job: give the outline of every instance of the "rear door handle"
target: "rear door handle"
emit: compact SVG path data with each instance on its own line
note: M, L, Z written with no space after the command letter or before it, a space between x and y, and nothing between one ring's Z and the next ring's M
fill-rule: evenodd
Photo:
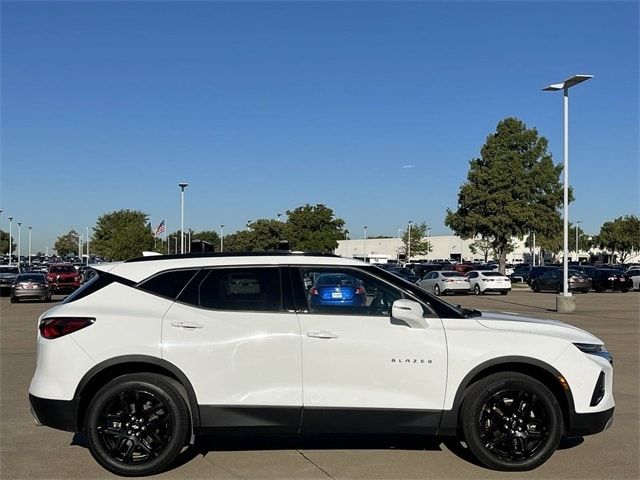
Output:
M340 337L336 334L328 331L322 330L323 331L307 332L307 336L313 338L328 339L332 339Z
M185 321L173 321L175 322L171 322L171 326L179 328L190 329L196 329L203 328L203 325L195 322Z

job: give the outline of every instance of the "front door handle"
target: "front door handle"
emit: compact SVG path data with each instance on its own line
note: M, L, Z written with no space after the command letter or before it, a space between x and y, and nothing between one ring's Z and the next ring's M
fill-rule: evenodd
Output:
M328 331L322 330L323 331L307 332L307 336L313 338L328 339L332 339L340 337L336 334Z
M179 328L190 329L196 329L203 328L203 325L195 322L185 321L173 321L175 322L171 322L171 326Z

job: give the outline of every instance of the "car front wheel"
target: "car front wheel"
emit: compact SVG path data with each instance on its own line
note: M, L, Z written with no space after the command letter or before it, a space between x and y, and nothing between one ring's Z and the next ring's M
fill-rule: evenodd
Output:
M440 296L441 292L440 293L440 289L438 285L435 285L434 288L434 293L436 296Z
M514 372L503 372L490 375L474 384L468 392L462 407L461 422L465 440L470 450L482 464L493 469L507 471L521 471L534 469L546 461L557 448L563 432L562 414L556 398L544 384L526 375Z
M118 475L131 476L151 475L162 471L174 461L184 446L190 429L188 408L183 397L168 379L160 375L143 373L123 375L106 384L94 397L90 402L85 421L85 432L88 442L89 450L98 463L108 470Z
M482 293L478 284L476 284L474 288L474 294L476 295L480 295Z

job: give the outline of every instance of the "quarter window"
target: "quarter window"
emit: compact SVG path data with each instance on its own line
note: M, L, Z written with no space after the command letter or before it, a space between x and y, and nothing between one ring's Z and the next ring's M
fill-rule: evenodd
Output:
M140 285L141 289L148 292L172 299L176 299L180 293L197 272L199 270L193 269L189 269L187 270L175 270L162 273L151 278Z
M280 277L280 270L276 268L222 268L210 270L199 286L199 303L200 307L222 310L267 311L282 311L282 293Z

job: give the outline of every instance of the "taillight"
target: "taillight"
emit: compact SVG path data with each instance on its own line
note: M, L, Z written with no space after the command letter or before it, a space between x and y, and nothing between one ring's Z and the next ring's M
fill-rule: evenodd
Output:
M357 287L355 291L356 296L357 295L359 294L363 294L365 293L365 289L362 287Z
M317 288L313 287L310 291L310 295L318 295L319 293Z
M80 276L76 276L75 279L76 283L77 282L81 280L81 277Z
M63 318L46 318L41 321L39 327L40 333L43 338L50 339L55 339L77 331L91 325L95 322L95 318L61 317Z

